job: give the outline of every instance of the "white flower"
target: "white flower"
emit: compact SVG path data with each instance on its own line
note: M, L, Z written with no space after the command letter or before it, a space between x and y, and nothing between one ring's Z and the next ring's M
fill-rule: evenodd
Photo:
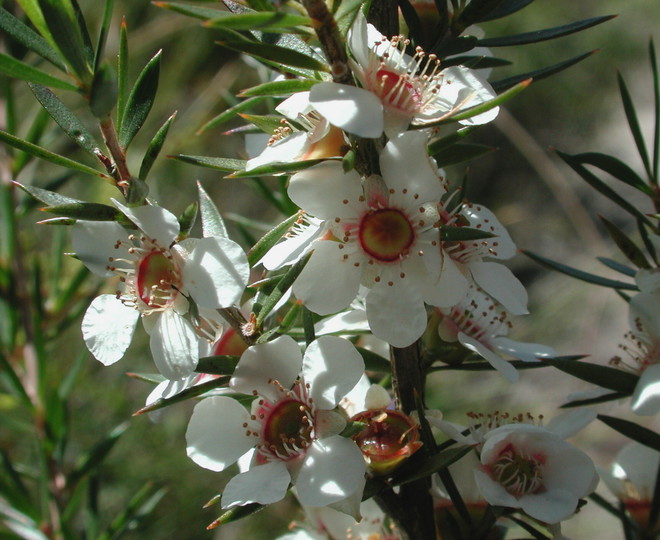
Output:
M77 255L90 270L101 276L119 275L123 287L116 295L104 294L94 300L84 316L82 327L85 343L94 356L107 366L121 359L129 345L138 319L142 316L145 328L150 335L150 348L159 371L169 379L184 379L193 372L200 354L202 328L197 328L185 317L191 299L201 309L215 309L232 305L239 301L249 277L249 265L241 246L226 238L187 239L176 244L179 227L176 217L165 209L153 206L130 208L113 201L120 211L138 227L138 232L130 233L116 222L78 221L73 230L72 242Z
M296 174L291 179L288 192L292 200L304 210L324 222L334 237L325 236L313 243L313 254L293 286L294 293L311 310L321 315L328 315L344 309L356 298L361 284L366 287L366 309L368 321L373 334L395 346L402 347L409 345L423 334L427 321L425 303L436 306L450 306L461 300L463 292L444 286L443 262L440 254L438 228L438 203L445 191L439 171L426 152L427 136L418 132L408 132L388 141L380 156L381 177L373 175L362 182L359 174L354 170L344 173L340 164L335 162L323 163Z
M440 337L447 342L459 341L465 348L480 355L511 382L518 381L518 372L508 361L502 358L502 354L526 361L536 361L540 358L558 356L554 349L540 344L517 342L506 337L512 325L507 310L477 287L470 284L467 297L453 307L439 310L442 316L438 329Z
M481 470L475 470L475 479L484 498L492 505L519 508L530 516L543 522L552 524L569 518L576 510L579 499L586 496L595 489L598 479L594 464L588 456L553 432L538 426L522 424L509 424L495 429L487 433L480 454Z
M434 55L427 56L419 46L412 58L403 51L410 41L399 35L387 41L371 24L367 24L364 16L360 11L348 35L349 47L355 61L350 60L351 67L362 88L327 82L317 84L311 89L310 102L330 123L359 136L371 138L379 137L383 131L390 137L406 130L409 124L422 125L436 121L494 98L496 94L487 82L473 71L462 66L441 69L440 64ZM498 110L494 109L462 121L463 124L481 124L489 122L496 117Z
M364 483L365 462L358 447L350 440L337 435L345 425L342 416L332 411L343 397L356 385L364 370L362 358L350 342L338 337L322 336L309 345L303 358L297 343L289 336L281 336L270 342L249 347L242 355L229 385L234 391L255 396L251 414L233 398L219 396L204 399L195 408L186 433L188 455L200 466L216 471L224 470L251 449L256 448L251 468L231 479L224 490L222 504L224 508L254 502L265 504L276 502L284 497L291 483L296 485L298 495L310 505L325 506L353 495Z
M248 171L260 166L275 163L287 163L302 160L310 160L341 156L345 154L348 146L342 131L334 126L330 125L326 119L316 111L309 101L309 92L301 92L292 95L276 107L276 111L300 125L304 130L299 130L287 124L277 130L269 140L266 148L257 156L247 161L246 167Z

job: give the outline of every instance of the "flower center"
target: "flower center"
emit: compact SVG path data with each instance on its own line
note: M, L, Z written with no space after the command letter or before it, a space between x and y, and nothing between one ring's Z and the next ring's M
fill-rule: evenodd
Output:
M359 237L362 248L367 254L380 261L387 262L394 261L406 256L415 236L413 226L407 217L399 210L390 208L372 211L363 217L359 227Z
M496 461L489 467L492 477L504 487L514 497L519 498L524 495L536 493L543 488L543 468L545 461L545 457L541 455L527 455L517 450L512 444L508 444L500 453Z
M285 460L296 457L313 442L314 428L312 410L304 403L296 399L289 398L270 406L265 404L258 413L266 412L267 416L263 419L262 438L264 446L277 457Z
M140 299L148 306L154 308L164 307L172 302L176 296L181 285L180 273L171 256L161 251L151 251L141 258L137 265L136 272L136 292Z
M413 114L421 107L422 101L422 96L413 85L410 81L410 74L405 74L401 75L387 69L380 68L376 74L376 78L380 86L380 97L386 104L409 113Z

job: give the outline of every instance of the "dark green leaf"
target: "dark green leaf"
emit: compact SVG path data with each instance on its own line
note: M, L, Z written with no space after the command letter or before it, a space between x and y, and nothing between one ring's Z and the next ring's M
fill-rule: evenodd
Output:
M651 225L649 220L637 207L626 200L618 194L592 173L584 167L576 157L556 150L557 155L563 160L590 185L602 194L635 217L640 219L647 224Z
M207 21L204 25L213 28L229 28L235 30L253 30L257 29L267 32L287 31L298 26L303 26L307 27L311 26L312 21L308 17L278 11L274 12L256 12L240 14L233 14L226 12L217 13L216 18Z
M74 485L81 480L88 473L98 467L107 456L114 446L120 437L130 425L127 421L116 427L94 445L90 451L80 457L74 468L68 476L68 484Z
M147 197L149 192L149 188L145 181L135 177L131 177L126 198L127 202L132 205L138 206L143 204Z
M660 164L660 77L656 55L655 46L652 38L649 44L649 53L654 86L654 132L653 155L653 179L655 184L658 184L658 168ZM656 485L656 489L660 489L660 482ZM660 496L658 503L660 505Z
M127 100L123 115L119 132L119 142L123 149L127 148L145 121L150 111L154 101L158 85L160 67L161 51L160 49L149 61L139 76Z
M628 395L632 394L639 379L639 377L631 373L611 367L579 361L570 361L548 358L543 358L541 361L549 364L573 376L601 387Z
M197 366L195 370L196 372L205 374L224 375L232 375L238 362L239 358L238 356L228 355L219 355L217 356L212 356L200 358Z
M536 540L551 540L550 538L534 528L533 526L526 522L521 519L514 517L516 516L511 516L510 519L520 526L524 530L530 534Z
M63 71L66 71L66 67L56 52L43 37L35 32L5 9L0 7L0 28L4 30L8 35L23 46L44 58Z
M643 253L625 233L615 225L604 217L600 216L601 220L605 226L612 239L624 255L632 263L639 268L648 269L652 267L647 260Z
M222 525L233 522L251 515L264 508L264 505L256 503L252 503L245 505L232 508L228 510L207 526L207 530L210 530Z
M67 168L72 169L103 178L107 178L106 175L92 168L49 151L43 148L33 144L0 130L0 140L14 147L24 151L34 156Z
M261 131L270 135L272 135L275 131L277 129L282 127L281 116L271 115L261 115L239 114L243 119L257 127Z
M457 461L468 453L472 451L472 448L468 446L461 446L447 449L434 455L427 456L419 462L413 465L409 462L405 465L400 467L395 473L391 481L392 485L403 485L428 476L442 469L446 468L453 463Z
M522 9L533 2L535 0L502 0L497 6L489 15L482 19L483 22L493 20L507 16Z
M102 62L94 75L90 92L90 111L98 118L102 118L109 114L117 103L118 95L118 90L116 74L112 68L108 63Z
M104 204L87 202L73 203L63 204L46 207L42 210L70 218L95 221L116 221L121 220L122 213L115 208Z
M304 268L313 252L310 252L295 263L280 280L273 290L263 303L263 305L257 316L256 323L256 327L260 328L266 318L275 307L280 300L293 284Z
M480 22L488 18L491 14L498 6L502 0L471 0L463 10L459 11L458 16L454 16L451 25L451 30L454 35L459 35L467 28L472 25Z
M653 178L653 173L651 167L648 154L642 133L639 124L635 107L624 80L619 72L617 78L626 117L637 148L649 178Z
M0 469L3 473L0 479L7 481L2 482L3 486L3 494L14 507L21 512L28 514L32 519L38 519L38 512L36 512L31 502L29 493L19 474L12 463L10 458L4 449L0 449Z
M236 117L239 113L250 110L268 99L267 96L257 96L245 100L224 111L206 123L198 130L197 134L201 134L209 129L216 127Z
M225 11L221 11L217 9L180 3L179 2L159 1L153 1L152 3L158 7L166 9L202 20L213 19L219 17L223 13L228 13Z
M168 133L170 127L176 116L177 112L175 111L165 122L158 131L150 143L148 148L143 158L139 173L139 179L145 180L151 168L162 148Z
M152 494L153 486L151 482L147 482L131 499L127 507L112 521L105 532L95 540L112 540L121 538L125 530L136 529L141 521L145 520L154 509L165 494L165 490L161 489Z
M134 413L133 416L135 416L154 411L186 400L198 396L222 386L226 386L230 380L230 376L220 376L209 381L192 386L168 398L161 398Z
M442 45L441 47L432 49L433 53L442 58L446 56L457 55L474 49L478 41L476 37L472 36L462 36L450 40Z
M114 6L114 0L105 0L104 13L98 37L96 48L94 54L93 69L95 76L101 64L102 60L108 33L112 18L112 14Z
M442 64L444 68L459 65L463 65L472 69L482 69L506 66L512 64L512 61L496 57L488 56L462 55L464 56L455 56L443 60Z
M481 144L457 143L450 147L432 155L439 166L443 167L456 164L475 159L496 150L497 148Z
M615 15L590 18L556 27L513 35L493 38L480 39L477 45L485 47L514 46L538 42L553 39L574 33L597 25L616 17Z
M244 170L246 161L237 159L227 158L219 158L203 156L195 156L178 154L167 156L170 158L187 163L218 170L225 172L232 172Z
M481 126L466 126L460 128L453 133L437 140L433 141L428 147L428 151L429 155L433 155L442 151L450 147L465 138Z
M263 236L249 251L247 255L250 267L254 267L263 257L280 239L285 233L289 231L292 225L300 218L300 214L294 214L283 221Z
M631 439L657 451L660 451L660 435L656 432L632 422L618 418L599 414L597 418L616 431Z
M466 227L441 227L440 232L441 240L446 242L457 241L467 241L488 238L494 238L496 235L481 229Z
M265 96L288 96L295 93L309 90L320 81L304 79L289 79L287 80L273 81L261 84L257 86L241 91L238 95L240 97Z
M613 392L601 396L590 398L580 399L571 401L562 405L560 408L565 408L580 407L594 405L624 398L628 397L630 395L627 393L617 392Z
M564 70L574 65L587 58L597 51L593 50L576 56L561 62L536 70L491 82L491 86L498 92L502 91L530 78L537 82L541 80Z
M51 117L45 109L41 108L37 113L34 120L30 126L29 130L25 138L26 141L33 144L38 144L43 136L49 124ZM27 152L21 151L17 153L12 166L12 172L17 176L31 160L33 156Z
M31 90L44 108L69 137L75 141L79 146L95 157L100 153L100 146L91 134L78 118L61 102L53 92L43 86L36 84L29 84Z
M85 86L91 82L92 77L91 60L88 56L88 45L85 38L86 28L80 25L71 0L39 0L39 4L51 35L60 52L67 62L72 71Z
M75 85L48 74L21 61L7 55L0 53L0 72L10 77L15 78L66 90L77 91L78 89Z
M304 160L281 163L275 163L259 166L249 170L245 170L234 172L227 176L226 178L244 178L279 175L286 175L303 170L318 164L323 161L329 161L326 159L316 159L312 160Z
M55 192L33 186L24 185L17 182L13 182L24 191L39 201L49 206L78 203L83 203L80 200L67 197Z
M603 257L596 257L600 262L609 268L621 273L629 277L634 277L637 273L635 269L631 268L609 258Z
M312 57L298 51L280 46L254 42L245 41L219 41L218 44L224 47L237 52L247 54L256 58L291 67L317 71L328 71L329 67L322 62Z
M392 367L389 361L378 354L362 347L356 347L363 359L365 364L365 370L384 373L390 373Z
M177 240L179 241L188 237L196 221L199 209L199 205L196 201L188 205L178 219L180 230Z
M119 45L117 69L118 77L117 120L117 129L120 130L123 117L125 112L128 87L128 61L129 61L127 29L126 19L123 17L120 29Z
M202 187L197 181L203 237L217 237L228 238L227 230L223 220L215 204Z
M653 191L629 166L612 156L604 154L591 152L571 155L580 163L592 165L601 169L614 177L648 195L653 196Z

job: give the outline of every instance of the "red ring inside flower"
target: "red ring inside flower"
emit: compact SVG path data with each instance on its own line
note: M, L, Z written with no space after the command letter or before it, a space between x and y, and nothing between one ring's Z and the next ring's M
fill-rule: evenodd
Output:
M389 208L372 211L363 217L359 227L359 234L360 244L363 250L374 259L385 262L395 261L407 255L410 247L413 243L415 238L414 228L405 214L398 209Z
M262 439L266 447L279 457L283 459L294 458L313 441L313 421L312 412L308 406L302 402L294 399L285 399L267 410L267 417L263 420Z
M163 307L173 300L177 293L176 288L180 287L180 282L179 273L171 258L159 251L152 251L146 255L139 261L136 271L136 284L137 294L142 301L150 307Z

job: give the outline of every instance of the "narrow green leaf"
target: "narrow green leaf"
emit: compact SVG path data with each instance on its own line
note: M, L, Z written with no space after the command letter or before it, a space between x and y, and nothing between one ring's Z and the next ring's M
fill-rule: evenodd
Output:
M554 39L580 31L597 25L612 19L617 15L610 15L591 18L556 27L546 29L506 36L482 39L478 40L478 45L484 47L490 47L513 46L534 43Z
M659 172L660 156L660 78L654 42L651 38L649 45L649 55L653 77L654 91L654 114L655 112L654 124L653 173L652 179L657 186L659 180L658 176ZM660 483L656 485L660 486Z
M188 205L178 219L180 230L177 240L179 241L188 237L196 221L199 210L199 205L196 201Z
M660 266L660 262L658 259L658 254L656 249L654 243L649 235L650 234L647 228L647 224L641 220L637 218L637 224L638 230L647 251L657 266ZM656 214L653 218L660 221L660 214Z
M48 161L67 168L72 169L92 175L107 178L105 174L92 168L59 155L0 130L0 141L15 147L43 160Z
M635 269L631 268L609 258L603 257L597 257L597 260L609 268L612 269L629 277L633 277L634 278L637 272Z
M318 164L323 161L329 161L326 159L314 159L312 160L302 160L290 162L275 163L259 166L249 170L243 170L234 172L226 176L226 178L246 178L266 176L289 175L292 173L301 171Z
M126 530L136 529L141 521L145 520L154 509L166 493L165 489L161 489L151 494L153 487L152 482L147 482L131 499L128 505L109 525L107 529L103 534L96 538L96 540L113 540L121 538Z
M429 155L433 155L442 151L461 141L479 128L481 126L465 126L450 134L434 141L428 146L428 151Z
M15 181L14 184L39 201L49 206L77 203L82 203L82 201L61 195L61 194L34 186L24 185Z
M600 169L627 184L650 196L653 196L653 190L627 165L616 158L602 153L589 152L589 153L574 154L571 156L580 163L585 164L592 165Z
M221 525L233 522L253 514L264 508L266 506L256 503L250 503L245 505L234 507L228 510L207 526L207 530L211 530Z
M512 61L501 58L489 56L463 55L459 55L443 60L442 64L444 68L459 65L463 65L471 69L485 69L512 65Z
M123 215L120 211L113 207L99 203L84 202L63 204L46 207L42 210L65 217L93 221L117 221L121 220Z
M563 404L560 408L568 408L589 406L629 397L628 393L617 392L613 392L598 397L575 400Z
M559 359L543 358L541 361L549 364L571 375L580 379L604 388L628 395L632 394L639 379L639 377L631 373L611 367L579 361L568 361Z
M143 158L139 172L139 178L145 181L152 166L160 152L163 146L171 125L176 117L177 112L175 111L164 123L160 128L150 143Z
M618 418L599 414L597 418L616 431L631 439L657 451L660 451L660 435L656 432L632 422Z
M594 54L597 50L592 50L547 67L499 80L491 82L491 86L498 92L511 87L521 82L530 78L537 82L541 80L564 70L576 64Z
M43 15L51 35L58 49L77 78L85 86L91 82L92 77L91 60L88 53L89 46L86 42L85 36L87 31L85 27L80 25L71 0L38 0Z
M606 278L579 270L535 254L526 250L522 250L523 253L537 262L542 265L583 281L599 285L616 289L629 290L637 291L638 289L636 285Z
M34 52L54 65L63 71L66 71L66 67L56 52L46 40L5 9L0 7L0 28L4 30L9 36L26 48Z
M195 370L196 372L204 374L225 375L232 375L239 360L239 356L227 355L215 355L217 356L212 356L200 358L197 366Z
M267 32L287 31L299 26L311 27L312 22L309 17L277 11L272 12L256 12L240 14L234 14L226 12L219 12L216 17L208 21L203 25L212 28L229 28L235 30L254 30L258 29Z
M37 113L34 120L30 126L29 130L25 137L26 141L33 144L38 144L46 131L51 119L51 117L45 109L41 108ZM16 177L31 160L32 160L33 156L24 151L17 152L17 153L12 166L12 171Z
M254 267L262 258L280 239L285 233L289 231L292 225L302 216L298 213L287 218L263 236L249 251L247 255L250 267Z
M305 79L288 79L284 80L267 82L242 91L237 95L240 97L267 96L287 96L299 92L307 91L320 81Z
M450 448L436 454L428 456L413 465L408 463L396 470L391 481L391 485L403 485L428 476L442 469L446 468L473 450L468 446Z
M197 182L199 198L201 221L202 225L203 237L217 237L228 238L228 233L225 224L215 204L202 187L201 183Z
M602 216L599 217L605 226L612 239L620 250L629 261L639 268L648 269L651 267L644 254L624 232L611 222Z
M91 86L89 102L91 112L98 118L102 118L108 115L117 103L118 93L117 77L111 66L107 63L103 61L97 69L94 75Z
M150 111L154 101L158 85L160 66L160 62L162 50L159 50L149 61L139 76L127 100L119 132L119 142L123 149L127 148L145 121Z
M443 167L469 161L490 153L498 149L484 144L464 143L457 143L450 147L432 155L439 166Z
M101 462L105 459L121 436L128 428L130 424L128 422L124 422L113 429L96 443L89 452L81 456L72 471L68 476L68 481L69 485L74 485L84 478L84 476L99 466Z
M635 107L624 80L620 73L616 73L624 109L629 126L642 161L649 178L653 178L653 172L650 163L648 154L643 136L639 124Z
M48 74L23 62L5 54L0 53L0 72L10 77L28 81L53 87L73 91L79 90L75 85Z
M227 41L219 41L217 44L234 51L252 56L263 60L296 68L302 68L307 70L320 71L324 72L329 70L328 66L322 62L312 57L298 51L280 46L248 41L237 41L229 40Z
M250 110L268 99L268 96L255 96L239 103L233 106L211 119L198 130L196 134L200 134L210 129L218 126L236 117L239 113Z
M536 540L551 540L551 538L542 533L536 529L531 525L525 521L514 516L509 519L511 519L524 530L530 534Z
M56 48L55 42L47 25L43 14L39 5L39 0L16 0L30 20L33 25L52 47Z
M603 181L588 170L573 156L556 150L557 155L564 161L591 186L635 217L642 220L646 224L651 225L649 219L634 205L629 202L604 183Z
M44 108L55 121L72 140L87 152L96 157L101 152L99 143L94 138L84 125L57 97L53 92L43 86L36 84L29 84L30 88L35 96Z
M489 15L482 19L483 22L505 17L522 9L533 2L535 0L502 0L497 6Z
M278 283L274 289L264 302L262 307L257 316L256 323L257 328L261 328L264 320L269 315L286 292L288 291L302 271L312 254L312 252L310 252L295 263L291 267Z
M105 0L104 13L97 41L97 44L94 52L93 71L95 76L101 64L111 22L114 5L114 0Z
M448 56L458 55L470 51L475 48L478 40L473 36L462 36L460 37L456 37L444 43L440 47L436 47L431 51L441 58Z
M372 371L382 373L390 373L392 368L391 362L378 354L362 347L356 347L356 348L364 360L366 371Z
M153 1L152 3L157 7L166 9L188 16L202 20L214 19L222 15L220 13L228 13L225 11L221 11L217 9L180 3L179 2L159 1Z
M179 155L170 155L169 158L199 166L210 168L226 172L233 172L241 170L244 170L246 161L237 159L227 158L221 158L202 156L196 156L177 154Z
M275 115L262 115L240 114L243 119L255 126L264 133L271 135L278 129L282 127L282 117Z
M230 376L221 376L209 381L192 386L168 398L161 398L134 413L133 416L135 416L154 411L201 395L207 392L228 384L230 379Z
M481 229L466 227L449 227L441 227L440 232L441 240L446 242L455 241L461 242L462 241L467 241L488 238L493 238L498 236Z
M117 107L117 130L121 130L122 120L125 112L128 87L128 64L129 58L128 45L127 26L125 16L120 26L119 47L117 69L118 90Z
M31 503L29 493L20 475L15 468L9 456L4 449L0 449L0 470L4 472L2 480L6 479L3 488L3 494L14 507L21 512L25 513L33 519L38 519L38 514Z

